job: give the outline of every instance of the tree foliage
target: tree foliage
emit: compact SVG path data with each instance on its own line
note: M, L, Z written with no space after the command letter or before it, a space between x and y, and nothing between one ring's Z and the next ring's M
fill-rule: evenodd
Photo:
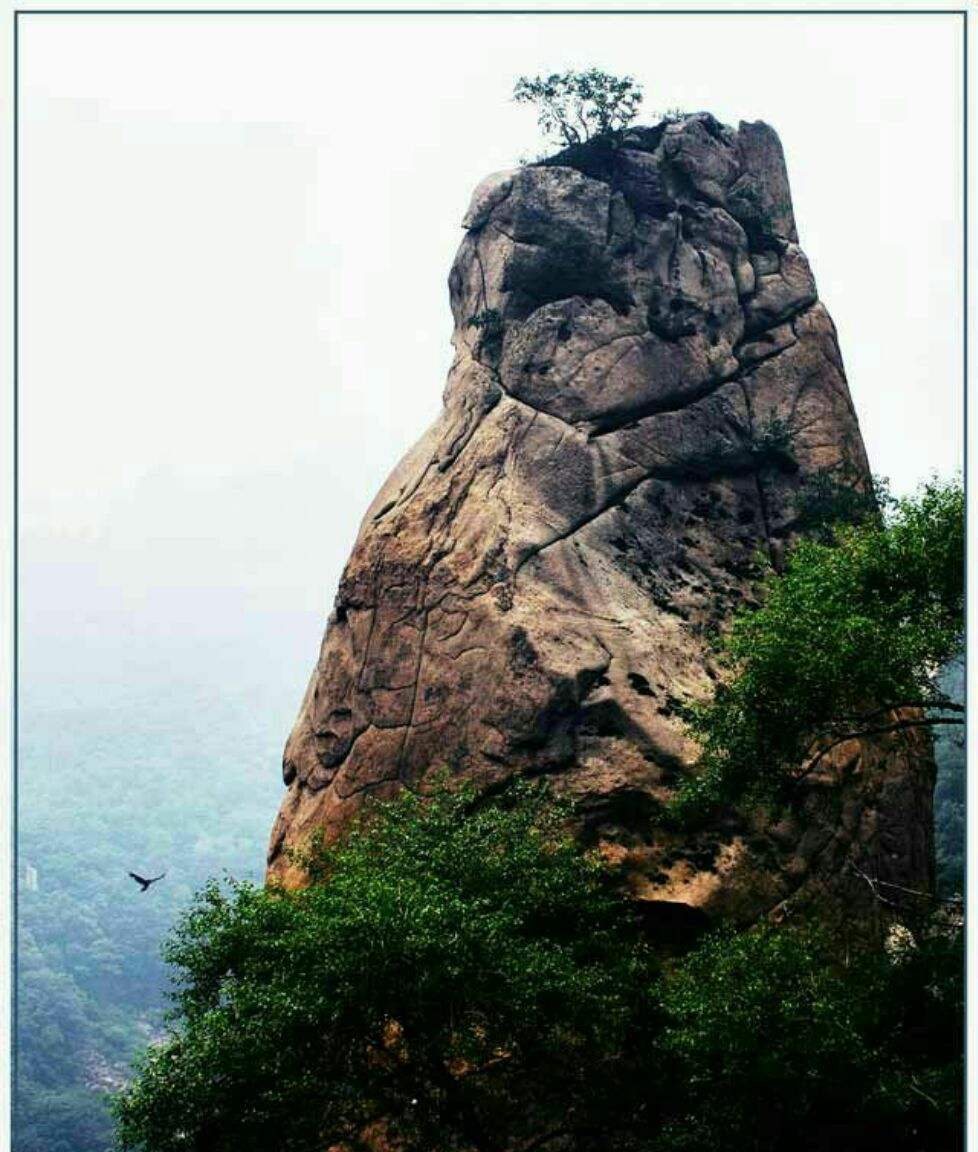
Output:
M796 518L793 527L800 534L818 539L825 543L831 543L839 525L857 525L868 521L878 523L882 510L892 505L888 482L885 478L875 477L867 484L851 465L844 465L840 468L819 470L810 476L802 490Z
M606 1106L608 1080L626 1086L651 1017L652 960L632 929L624 905L607 892L600 867L561 832L561 812L541 790L521 788L509 800L475 807L469 792L438 794L425 803L408 793L382 806L341 845L315 847L305 860L313 883L301 891L211 885L204 890L167 945L167 957L180 973L172 1037L143 1057L136 1080L116 1103L121 1146L151 1152L288 1149L321 1152L335 1143L358 1149L363 1131L380 1123L402 1149L496 1149L554 1130L586 1129ZM629 1113L627 1093L617 1095L618 1123Z
M933 481L912 498L893 501L886 515L836 525L827 537L803 539L790 551L783 573L770 573L761 591L761 607L740 613L717 646L727 674L709 701L688 707L687 719L703 750L696 774L680 789L672 811L684 819L701 815L717 802L733 801L747 792L776 792L813 769L834 746L856 736L960 722L961 707L948 699L935 681L935 671L957 651L962 633L964 596L964 498L961 483Z
M708 937L663 981L662 1004L665 1026L658 1044L661 1074L674 1087L656 1146L657 1152L803 1149L845 1147L848 1151L960 1147L963 1074L963 941L960 933L936 926L895 955L868 954L840 966L829 941L813 929L764 924L739 934L726 929Z
M314 847L306 858L311 884L301 891L209 885L172 936L167 953L179 974L170 1039L144 1054L135 1080L116 1102L119 1144L143 1152L254 1150L373 1152L382 1147L431 1152L600 1152L691 1152L704 1147L762 1152L833 1148L841 1134L850 1150L954 1148L961 1114L962 981L960 936L936 931L889 954L865 955L842 967L830 943L812 931L770 925L709 935L687 956L658 965L636 934L624 898L609 891L601 867L563 834L563 813L544 791L526 787L482 805L468 793L438 793L423 802L410 794L381 806L342 845Z
M641 86L630 76L618 77L594 68L583 71L572 71L532 77L520 77L514 88L513 98L516 103L536 105L540 129L557 142L566 146L578 145L596 137L624 130L634 119L643 98Z

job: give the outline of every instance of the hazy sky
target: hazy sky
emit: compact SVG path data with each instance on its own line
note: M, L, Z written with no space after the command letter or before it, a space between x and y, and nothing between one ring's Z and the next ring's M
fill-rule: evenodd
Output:
M905 492L935 469L947 473L961 462L960 20L934 16L496 16L29 17L21 21L21 503L25 563L44 568L34 600L72 611L98 601L152 612L161 595L176 595L190 617L227 607L325 612L361 515L387 472L436 414L451 354L446 280L471 190L484 175L541 150L534 115L508 99L517 74L593 64L640 79L646 92L643 120L662 108L708 109L727 122L761 118L776 126L785 147L800 238L839 333L850 384L874 469ZM79 564L70 579L55 575L68 558Z

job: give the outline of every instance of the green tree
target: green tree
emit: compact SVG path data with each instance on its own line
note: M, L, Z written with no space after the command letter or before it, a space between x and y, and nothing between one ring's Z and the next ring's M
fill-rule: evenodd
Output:
M770 573L761 591L761 606L738 615L717 645L726 675L710 700L688 707L686 717L703 750L695 773L680 789L671 810L684 819L700 817L720 802L735 802L746 794L778 793L816 768L833 748L855 737L962 723L963 707L943 693L934 672L959 650L964 608L964 497L961 483L933 481L912 498L894 501L886 514L836 526L827 537L801 540L790 552L782 573Z
M664 982L662 997L668 1023L658 1044L680 1096L662 1134L667 1147L695 1149L732 1146L752 1148L776 1147L820 1111L838 1111L840 1103L864 1100L873 1079L873 1067L847 985L832 968L830 952L816 934L766 925L745 933L725 931L707 938Z
M513 98L516 103L536 105L538 113L538 124L543 132L565 146L579 145L595 137L621 131L633 121L643 98L641 86L630 76L617 77L595 68L584 71L570 71L535 77L519 77L514 88Z
M921 939L898 953L861 955L846 966L837 963L830 942L814 930L764 924L738 934L728 930L711 935L673 969L662 983L663 1030L656 1046L661 1074L672 1087L656 1146L657 1152L750 1150L754 1152L845 1147L850 1152L879 1149L959 1148L962 1128L963 1048L963 942L961 932L935 922Z
M831 543L840 524L855 525L869 521L878 524L881 511L892 504L888 480L876 476L867 484L853 466L844 464L839 468L819 470L809 477L801 492L794 528L800 534L818 539L825 543Z
M885 954L866 954L840 966L833 944L813 930L770 925L711 934L686 956L659 967L637 936L624 899L607 891L603 869L564 835L564 813L544 791L523 786L481 805L471 793L439 793L424 801L408 793L379 807L344 843L307 853L310 885L301 891L209 885L174 932L167 953L180 972L170 1039L142 1056L134 1082L115 1100L119 1145L142 1152L373 1151L380 1147L431 1152L599 1152L788 1151L896 1149L957 1148L962 1106L963 974L960 933L939 925Z
M134 1083L115 1103L121 1147L155 1152L284 1149L320 1152L334 1144L360 1149L363 1132L378 1123L405 1150L527 1148L562 1134L626 1125L647 1085L636 1069L652 1026L652 959L639 940L622 903L606 890L603 870L562 832L563 812L543 790L521 786L503 800L479 805L468 791L420 800L409 793L381 806L339 846L315 846L305 859L311 883L301 891L208 885L175 931L166 954L180 974L170 1040L144 1054ZM615 1084L614 1110L609 1113L610 1084Z

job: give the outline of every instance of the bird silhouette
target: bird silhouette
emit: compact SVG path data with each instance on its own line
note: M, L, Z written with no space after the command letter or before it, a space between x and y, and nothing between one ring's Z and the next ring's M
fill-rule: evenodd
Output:
M131 871L127 874L139 885L143 893L153 884L165 877L165 872L156 877L149 878L145 878Z

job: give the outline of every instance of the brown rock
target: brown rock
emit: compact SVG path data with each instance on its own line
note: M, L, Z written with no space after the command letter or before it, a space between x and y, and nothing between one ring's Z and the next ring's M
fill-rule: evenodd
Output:
M742 921L813 904L864 927L880 908L847 861L907 887L926 888L932 880L931 814L932 762L927 739L905 736L838 751L791 820L744 829L732 819L694 838L661 831L654 814L696 754L675 713L676 700L706 694L715 674L704 636L750 594L759 548L778 560L791 537L799 490L815 470L845 466L868 480L869 469L831 323L797 239L780 143L763 123L728 129L703 114L664 128L635 130L619 152L570 156L490 177L477 188L449 282L456 354L439 419L392 473L367 513L342 579L319 658L283 759L288 791L272 834L268 872L278 880L299 881L283 849L302 843L315 828L340 832L366 797L422 785L439 768L488 786L518 774L550 774L556 787L581 800L582 833L622 866L634 895L665 921L699 925L718 915Z

